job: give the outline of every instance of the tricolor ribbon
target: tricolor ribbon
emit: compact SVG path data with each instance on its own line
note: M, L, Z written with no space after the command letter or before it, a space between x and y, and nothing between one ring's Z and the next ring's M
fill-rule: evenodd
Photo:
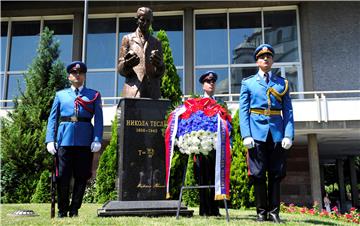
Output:
M217 144L215 149L216 153L215 162L215 200L229 199L230 197L229 190L230 192L230 166L231 162L230 139L230 133L228 125L228 122L231 122L231 117L215 100L208 98L197 98L195 99L189 99L182 105L178 107L169 115L168 122L168 126L165 132L166 162L166 198L170 198L169 185L171 164L172 156L173 158L174 145L178 127L178 123L179 117L186 119L190 117L192 113L194 113L200 110L210 117L217 114Z
M173 155L174 146L176 133L177 133L178 123L178 119L180 115L184 113L186 109L184 105L180 105L182 106L177 107L170 115L168 119L168 125L166 130L165 131L165 135L166 161L166 198L170 198L169 185L171 162Z
M221 200L230 198L230 169L231 162L230 139L230 132L226 120L221 118L220 114L218 114L217 138L216 152L215 165L215 200Z

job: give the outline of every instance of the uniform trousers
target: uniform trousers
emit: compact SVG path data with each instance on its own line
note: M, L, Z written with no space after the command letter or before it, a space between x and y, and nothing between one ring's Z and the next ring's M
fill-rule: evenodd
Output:
M286 174L286 166L287 150L283 149L280 142L274 142L271 133L269 132L266 142L255 140L255 147L248 150L247 154L248 166L248 174L251 178L254 184L254 189L256 205L258 214L265 215L269 212L277 214L279 213L280 201L280 183Z
M195 168L195 175L199 185L215 185L215 151L211 151L207 156L199 155L196 157ZM214 200L215 196L215 192L214 188L203 188L199 190L200 202L199 214L203 216L218 216L219 214L218 201Z
M65 215L66 215L69 210L70 214L77 214L78 210L81 206L86 186L87 181L91 176L91 172L93 156L90 147L76 146L63 146L59 148L57 153L58 171L57 183L58 205L59 213ZM71 205L69 200L70 188L70 182L72 177L74 177L74 183L72 193Z

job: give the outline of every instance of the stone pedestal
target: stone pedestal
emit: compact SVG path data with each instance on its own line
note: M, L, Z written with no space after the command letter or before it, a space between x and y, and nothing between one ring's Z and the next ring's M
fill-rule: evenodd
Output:
M176 215L177 201L165 200L166 195L165 182L165 145L162 130L164 127L166 113L170 105L170 100L156 100L141 98L125 98L120 100L117 111L118 123L118 200L105 203L102 209L98 210L98 216L142 215L148 216L171 215ZM193 211L188 211L186 207L182 207L180 214L185 215L192 215Z

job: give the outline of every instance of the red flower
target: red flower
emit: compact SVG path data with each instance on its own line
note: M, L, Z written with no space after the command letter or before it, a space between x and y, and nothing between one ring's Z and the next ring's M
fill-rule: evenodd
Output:
M231 115L220 105L213 99L209 98L188 98L184 103L186 110L180 117L183 119L188 119L191 115L191 114L196 112L200 110L204 112L207 116L211 117L218 113L219 113L222 119L227 120L231 123Z
M309 214L314 215L315 214L315 210L313 209L309 209L308 212Z
M302 213L306 213L307 209L306 207L302 207L304 208L300 208L300 212Z
M338 212L338 209L335 205L332 209L332 211L337 212Z

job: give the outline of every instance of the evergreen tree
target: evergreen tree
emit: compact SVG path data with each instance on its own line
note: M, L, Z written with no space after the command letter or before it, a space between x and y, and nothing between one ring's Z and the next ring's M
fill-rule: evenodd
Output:
M249 178L247 174L247 169L246 148L243 146L240 132L239 115L239 111L238 109L235 115L232 120L232 138L233 142L231 151L232 155L231 169L230 178L231 190L230 194L231 198L231 204L232 208L250 207L254 205L254 201L253 186L251 186L249 182Z
M180 78L177 73L176 67L175 67L172 54L172 49L171 51L169 40L165 31L161 30L157 33L157 38L161 41L162 45L163 55L163 59L165 66L166 69L161 81L161 88L160 86L161 93L163 98L167 98L170 99L173 104L178 102L181 100L182 92L180 86Z
M177 71L173 60L172 51L170 47L170 43L166 33L164 30L160 30L157 34L157 38L161 41L162 45L163 55L163 59L166 69L161 82L161 88L162 97L171 100L172 106L169 111L169 113L177 106L182 103L181 102L182 93L180 85L180 78L177 73ZM172 160L170 180L170 193L173 198L177 199L180 193L180 186L182 185L183 171L184 167L188 162L188 165L185 184L190 185L194 185L195 180L193 174L193 165L189 163L192 162L192 158L191 161L188 155L181 154L175 146L174 155ZM195 205L193 200L191 202L192 197L196 197L197 191L189 190L184 191L184 202L190 205Z
M95 187L96 189L95 200L99 203L103 203L107 201L116 199L117 191L115 186L117 174L117 140L118 136L117 131L118 126L117 124L118 120L116 115L115 119L112 123L112 133L110 143L102 154L100 158L96 176L96 183Z
M50 173L47 169L43 171L37 184L35 192L32 196L31 201L33 203L44 203L49 202L51 201L50 186Z
M32 194L34 194L36 186L41 174L45 169L49 169L52 163L51 156L47 151L44 143L45 139L47 119L50 111L54 96L56 91L63 88L68 84L65 71L64 66L58 59L59 55L59 43L53 40L53 32L45 28L40 37L40 41L37 50L37 55L24 76L26 85L25 93L20 90L20 96L14 100L14 110L8 114L8 118L1 118L1 160L2 164L1 173L1 200L3 203L18 202L30 202Z

